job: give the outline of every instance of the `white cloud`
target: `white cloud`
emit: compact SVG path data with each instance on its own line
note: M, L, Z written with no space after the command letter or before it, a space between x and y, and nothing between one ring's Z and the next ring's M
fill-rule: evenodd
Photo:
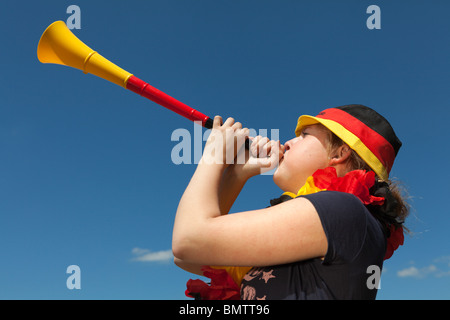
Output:
M152 252L150 250L136 247L132 249L132 253L135 257L131 260L133 261L146 262L169 262L173 260L173 257L172 250L167 250Z
M424 278L428 276L432 276L436 278L450 277L450 255L443 255L432 260L432 263L427 266L423 267L416 267L414 261L411 261L412 266L401 270L397 271L397 276L402 278L409 277L413 278L420 279Z
M412 266L411 267L398 271L397 274L400 277L418 277L419 273L419 271L416 267Z
M446 271L441 271L437 272L435 276L438 278L450 276L450 270Z
M446 275L444 273L438 269L435 265L431 264L431 265L421 268L417 268L414 266L401 270L397 272L397 276L402 277L424 278L425 277L429 275L433 275L437 277L441 277Z
M450 267L450 256L443 256L439 257L433 260L433 262L438 263L442 263L447 264L448 267Z

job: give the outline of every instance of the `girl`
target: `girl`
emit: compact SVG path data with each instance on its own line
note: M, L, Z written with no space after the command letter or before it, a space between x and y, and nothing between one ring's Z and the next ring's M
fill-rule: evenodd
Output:
M186 295L203 299L375 299L379 279L370 277L374 270L381 270L383 263L403 241L403 222L409 211L395 187L389 182L388 177L401 143L387 120L370 108L360 105L348 105L324 110L315 117L300 116L295 132L296 137L284 144L259 137L254 138L245 161L226 161L239 152L249 131L230 117L223 123L219 116L214 117L214 125L201 160L179 203L174 225L172 246L176 264L185 270L212 278L210 286L199 280L189 280ZM248 178L277 167L272 179L284 192L280 198L271 201L271 207L251 211L227 214Z

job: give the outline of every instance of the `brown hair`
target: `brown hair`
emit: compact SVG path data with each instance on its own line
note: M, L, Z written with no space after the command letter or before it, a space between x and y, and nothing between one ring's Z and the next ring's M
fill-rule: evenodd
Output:
M375 178L376 181L374 185L370 190L371 195L381 196L385 198L385 203L381 206L376 206L368 205L367 207L372 214L382 223L386 236L390 237L389 226L393 225L397 228L401 226L407 231L409 231L402 225L409 213L410 206L405 199L407 197L403 196L406 190L400 188L400 184L391 180L383 181L377 176ZM357 153L353 149L347 163L347 171L360 170L373 171ZM328 132L328 154L331 155L341 146L346 143L324 126L320 125Z

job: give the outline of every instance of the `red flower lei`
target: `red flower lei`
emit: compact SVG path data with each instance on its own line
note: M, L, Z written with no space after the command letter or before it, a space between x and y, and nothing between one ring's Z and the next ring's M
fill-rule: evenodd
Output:
M328 167L326 168L317 170L313 175L315 185L319 188L324 190L344 192L352 194L359 198L365 205L371 204L376 205L382 205L384 202L384 198L370 195L369 189L375 184L375 173L372 171L367 172L364 170L356 170L348 172L344 177L337 177L336 169L332 167Z
M187 297L195 298L199 298L203 300L240 300L240 290L238 286L226 270L220 269L215 269L204 265L201 270L205 276L211 279L211 283L208 285L203 281L198 279L194 280L190 279L187 283L187 289L185 293Z
M344 177L338 177L335 168L331 167L317 170L312 176L312 181L308 187L310 192L325 191L338 191L352 194L359 198L365 205L383 205L385 198L371 195L369 190L375 184L375 175L374 171L356 170L349 172ZM190 279L187 284L186 296L194 298L200 298L204 300L240 300L240 294L239 284L237 284L226 270L213 268L205 266L202 269L205 276L211 279L211 283L209 285L201 280L194 280ZM387 241L387 248L384 260L389 259L397 248L404 243L403 228L389 225L390 235ZM308 192L301 194L308 194Z
M375 184L375 174L373 171L355 170L348 173L342 177L338 177L335 168L330 167L317 170L313 175L315 185L319 188L331 191L337 191L350 193L356 196L366 205L370 204L375 205L383 205L385 199L382 197L376 197L370 194L369 189ZM389 226L390 235L387 240L387 247L384 259L385 260L389 259L393 254L393 253L399 246L404 244L404 239L403 228L401 227L396 228L393 224Z

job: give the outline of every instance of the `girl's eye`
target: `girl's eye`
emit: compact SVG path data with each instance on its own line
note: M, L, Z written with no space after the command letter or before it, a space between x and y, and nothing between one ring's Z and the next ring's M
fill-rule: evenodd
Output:
M302 130L301 135L304 136L308 135L308 132L304 131L303 132Z

